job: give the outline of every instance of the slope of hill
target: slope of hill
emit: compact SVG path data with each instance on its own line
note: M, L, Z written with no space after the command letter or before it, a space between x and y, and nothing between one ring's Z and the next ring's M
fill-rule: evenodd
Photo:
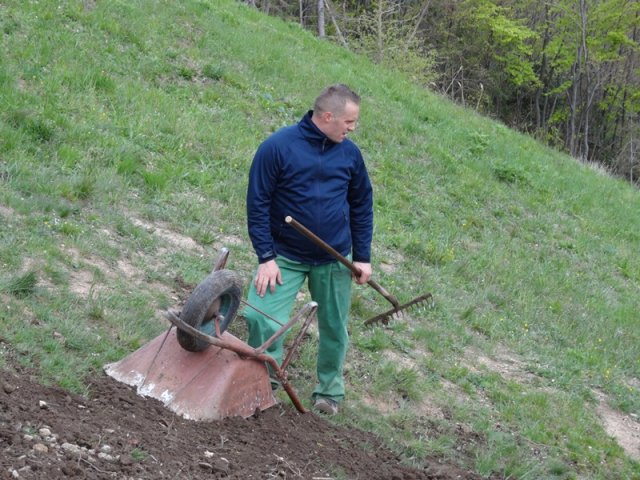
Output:
M220 246L231 248L230 267L249 280L255 262L245 231L244 195L248 165L259 142L270 132L301 117L323 85L339 81L349 84L363 96L362 122L354 138L364 152L374 185L376 221L374 260L378 281L404 301L430 290L436 299L435 308L415 312L385 328L364 328L363 320L387 307L371 289L355 290L351 330L353 347L348 358L349 399L336 423L374 432L408 464L421 466L435 455L481 474L512 478L630 478L639 477L640 297L640 195L635 189L426 91L298 28L231 1L5 1L0 2L1 59L0 70L0 320L4 339L24 362L36 368L42 381L82 394L91 394L87 383L105 364L118 359L167 328L160 312L184 302L186 291L205 276ZM291 374L303 397L311 391L315 342L307 342Z

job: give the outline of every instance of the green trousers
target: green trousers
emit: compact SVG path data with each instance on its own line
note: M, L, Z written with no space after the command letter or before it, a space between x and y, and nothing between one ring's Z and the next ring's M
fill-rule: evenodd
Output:
M317 373L318 383L313 393L313 397L328 397L340 402L344 397L345 392L343 374L343 367L349 340L347 327L351 298L351 271L338 262L325 265L313 266L278 257L276 261L281 271L283 285L277 285L273 295L268 288L263 298L259 297L252 282L248 296L248 303L284 324L290 319L292 307L298 293L306 278L312 299L319 304L317 312L319 335L317 363ZM251 307L246 307L243 312L249 331L248 344L255 348L260 346L274 334L280 327L277 323L261 314ZM266 351L281 365L283 358L284 334Z

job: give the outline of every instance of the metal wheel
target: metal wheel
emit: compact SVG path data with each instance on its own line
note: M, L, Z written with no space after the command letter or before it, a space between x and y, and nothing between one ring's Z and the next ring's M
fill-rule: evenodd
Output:
M229 270L217 270L208 275L194 290L188 299L180 315L181 320L205 334L212 336L216 336L214 321L218 316L222 316L220 323L220 333L224 332L234 319L237 314L242 293L242 282L237 274ZM193 352L204 351L210 344L204 340L198 339L178 328L177 335L178 342L183 349Z

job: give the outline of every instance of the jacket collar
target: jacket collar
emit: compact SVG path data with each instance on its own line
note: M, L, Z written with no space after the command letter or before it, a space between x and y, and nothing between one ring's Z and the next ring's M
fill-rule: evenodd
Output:
M311 119L314 110L309 110L300 121L298 125L304 137L311 143L321 144L325 149L332 146L337 144L330 139L315 125Z

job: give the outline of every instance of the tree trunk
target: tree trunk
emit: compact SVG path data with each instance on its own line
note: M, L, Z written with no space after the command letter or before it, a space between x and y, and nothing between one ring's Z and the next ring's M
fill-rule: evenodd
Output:
M318 12L318 36L321 38L325 38L326 34L325 35L325 31L324 0L318 0L317 8Z
M304 0L299 0L299 20L300 24L304 29Z
M541 49L542 57L540 64L540 69L538 77L541 81L541 85L536 89L534 105L536 120L536 130L541 130L546 133L547 118L541 103L542 93L547 90L550 82L548 67L547 49L551 36L549 25L549 8L547 4L545 4L544 11L544 21L545 25ZM545 104L547 100L545 97Z
M587 7L586 0L580 0L581 37L581 46L584 59L584 77L585 81L584 90L584 98L581 99L584 106L583 111L583 149L581 157L585 160L588 160L589 150L588 138L589 132L589 121L591 106L592 96L589 91L593 88L591 84L589 60L589 55L587 43Z
M384 50L383 17L383 0L378 0L377 7L376 17L377 43L377 50L376 59L379 64L383 61L384 57L383 48Z

